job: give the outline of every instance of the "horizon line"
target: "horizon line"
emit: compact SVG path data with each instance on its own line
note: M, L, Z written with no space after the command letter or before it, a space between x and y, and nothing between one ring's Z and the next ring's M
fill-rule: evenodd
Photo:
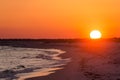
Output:
M57 40L70 39L91 39L89 38L0 38L0 40ZM111 38L99 38L102 39L120 39L120 37L113 37Z

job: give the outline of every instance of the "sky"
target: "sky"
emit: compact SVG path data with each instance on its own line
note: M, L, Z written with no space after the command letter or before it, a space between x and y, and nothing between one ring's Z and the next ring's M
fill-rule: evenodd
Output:
M120 37L120 0L0 0L0 38L47 38L88 38L89 36L90 31L96 29L101 31L103 38L109 38L116 37Z

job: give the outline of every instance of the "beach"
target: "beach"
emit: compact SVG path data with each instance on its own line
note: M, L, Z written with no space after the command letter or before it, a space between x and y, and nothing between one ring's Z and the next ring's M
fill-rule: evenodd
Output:
M42 44L40 43L36 45L36 43L34 43L34 46L32 43L24 46L24 47L28 47L44 49L48 49L52 48L59 49L63 51L65 51L65 53L60 55L59 56L63 59L69 58L71 60L65 65L59 66L60 69L53 70L52 74L39 76L33 76L25 79L26 80L120 80L120 62L119 60L120 56L120 52L119 47L120 49L120 43L116 42L91 42L86 42L84 43L46 43ZM21 47L24 45L18 45L19 44L15 45L12 46ZM39 75L39 73L37 74Z
M102 44L100 43L94 43L98 45L97 46L93 44L85 43L69 45L63 47L59 47L59 49L65 50L67 52L61 56L65 58L69 57L72 58L70 63L69 63L61 70L59 70L52 74L47 76L33 78L27 79L25 80L120 80L120 71L119 73L120 68L120 64L119 57L120 59L119 49L120 45L117 43L106 42Z

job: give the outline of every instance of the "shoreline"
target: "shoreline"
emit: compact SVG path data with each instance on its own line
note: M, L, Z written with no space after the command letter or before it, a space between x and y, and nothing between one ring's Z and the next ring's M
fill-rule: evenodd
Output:
M69 61L65 64L63 64L59 66L50 68L48 69L46 69L42 71L37 71L36 73L36 71L31 73L30 75L22 76L19 78L17 79L20 80L24 80L31 79L35 77L43 77L48 76L52 74L57 73L55 72L63 69L64 69L64 65L65 66L71 61ZM63 57L66 52L60 49L56 49L59 50L63 51L62 52L58 54L60 55L56 56L54 57L57 57L59 60L59 58L62 59L69 59L64 57Z
M36 48L32 49L34 48L29 48L17 47L7 46L3 46L0 48L4 51L8 50L7 49L10 51L5 53L7 54L2 54L6 56L7 55L9 56L8 59L9 60L11 61L11 57L15 59L15 57L16 55L19 56L20 56L20 59L25 60L23 59L27 60L27 58L31 60L33 58L35 61L34 57L35 58L37 58L36 60L39 61L38 58L41 59L44 59L49 61L49 64L51 60L54 63L51 63L51 65L49 65L45 67L46 66L42 67L42 66L40 67L39 65L38 68L36 64L36 67L35 65L33 69L31 66L31 68L27 66L28 65L29 65L29 61L28 64L26 62L26 65L23 63L22 65L21 62L19 62L19 58L18 57L15 61L17 63L13 65L12 62L11 64L14 67L10 66L12 67L10 69L6 68L1 73L2 75L0 77L1 79L5 79L6 80L5 78L7 78L11 80L11 79L15 79L18 78L18 80L26 80L24 79L29 78L37 76L43 76L48 75L55 72L57 70L62 69L62 66L67 64L69 61L69 59L60 59L62 58L58 55L61 55L65 53L66 52L59 49L43 49L39 48L41 49ZM20 49L22 51L22 55L18 55L17 53L19 52ZM41 53L42 51L45 52L46 55L42 55ZM33 52L30 53L29 51L35 51L35 53ZM38 65L40 64L42 64L38 62L37 63ZM30 55L32 55L33 53L34 55L30 57ZM7 64L7 62L10 63L9 61L6 61ZM46 63L42 63L43 64L48 64ZM3 65L5 64L4 62ZM14 54L12 54L13 52ZM28 54L29 52L29 56ZM49 55L47 55L48 53ZM14 57L13 55L14 55L15 55ZM20 63L21 65L19 65ZM49 53L50 51L50 54ZM62 61L64 62L61 62Z
M33 72L28 75L19 77L18 80L24 80L34 77L38 77L47 76L53 73L57 70L63 69L61 68L49 68L51 69L47 69L43 71L41 71Z
M113 53L109 52L108 47L111 51L112 49L116 50L114 52L117 50L120 52L119 49L120 45L115 43L101 43L103 44L97 43L100 44L96 46L97 42L96 44L91 43L93 44L84 43L86 44L79 44L67 45L63 47L64 46L57 46L54 48L60 49L66 51L66 53L61 55L59 55L63 58L71 58L71 62L70 62L66 65L65 65L63 69L59 70L58 70L54 73L47 76L37 77L29 78L24 80L120 80L120 72L116 72L120 70L119 61L119 58L120 54L115 52L113 56ZM117 64L116 61L114 59L115 57L118 61ZM113 46L115 47L117 48L113 48ZM113 63L114 61L116 64ZM53 46L52 44L51 48ZM107 46L102 46L105 45Z
M19 45L14 44L13 46L18 47L37 48L44 49L52 49L50 48L59 49L67 52L58 56L62 57L63 59L66 58L71 58L71 63L70 61L67 65L61 66L64 67L63 69L55 71L55 73L53 73L47 76L38 77L34 77L26 79L24 80L120 80L120 72L117 71L120 71L120 62L119 60L120 56L119 52L120 52L119 46L120 48L120 43L108 42L100 42L102 43L93 42L91 43L82 43L78 44L74 43L75 44L58 44L54 43L50 44L45 43L43 44L38 44L34 43L29 45L28 43L24 43L27 45Z
M72 67L74 62L72 60L71 62L67 62L69 63L63 66L60 66L64 68L56 71L54 72L56 73L53 73L47 76L43 76L30 78L24 80L51 80L49 79L54 80L62 80L60 79L65 80L67 79L65 78L66 76L65 74L69 72L69 69L72 64ZM60 47L56 49L59 49L67 52L63 54L60 54L59 56L64 59L65 58L72 58L72 56L74 52L72 51L73 52L69 51L69 47L70 46L65 46L68 48L67 51L65 47L64 50L62 47L58 46L56 47ZM70 47L72 47L71 45ZM68 76L70 75L66 75ZM71 54L72 54L72 55L71 56ZM79 61L78 60L78 62L79 62ZM75 64L76 64L76 63L75 62ZM77 66L76 65L76 67L77 67ZM73 73L74 73L74 72L73 71Z

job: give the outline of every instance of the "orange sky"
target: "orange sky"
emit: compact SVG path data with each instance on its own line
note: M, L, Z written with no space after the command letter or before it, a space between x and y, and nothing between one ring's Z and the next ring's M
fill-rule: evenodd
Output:
M88 38L89 36L89 32L94 29L99 29L104 34L102 34L104 38L113 37L120 37L120 0L0 0L0 38Z

